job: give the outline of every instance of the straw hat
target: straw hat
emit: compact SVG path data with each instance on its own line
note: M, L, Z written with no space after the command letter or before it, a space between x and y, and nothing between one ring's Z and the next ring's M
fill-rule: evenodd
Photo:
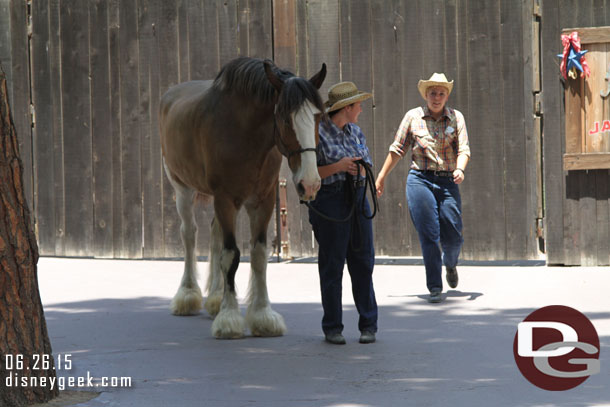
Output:
M330 87L328 93L328 100L325 104L327 113L337 110L354 103L366 100L373 96L371 93L359 91L353 82L340 82Z
M418 89L423 98L426 99L426 93L428 88L434 86L440 86L444 87L448 89L448 94L450 94L452 90L453 86L453 80L449 82L444 74L445 73L434 73L429 80L420 80L418 83Z

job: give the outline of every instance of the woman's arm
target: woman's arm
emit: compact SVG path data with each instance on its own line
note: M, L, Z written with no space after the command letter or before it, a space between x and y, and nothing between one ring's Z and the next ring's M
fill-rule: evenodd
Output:
M394 152L389 152L388 155L380 172L378 175L376 182L376 187L378 198L382 195L384 191L385 178L394 168L401 159L402 157L398 154Z

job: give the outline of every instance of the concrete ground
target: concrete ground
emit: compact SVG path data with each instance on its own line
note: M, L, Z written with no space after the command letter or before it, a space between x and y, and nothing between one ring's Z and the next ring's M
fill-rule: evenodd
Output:
M457 289L448 291L442 304L427 304L423 265L376 265L374 277L380 314L378 340L375 344L358 344L357 320L347 271L344 281L344 321L347 346L325 344L320 327L321 311L317 264L270 263L268 269L269 292L274 308L284 316L289 332L279 338L246 338L238 340L215 340L210 333L212 321L205 312L193 317L173 317L167 308L182 275L181 261L123 261L40 258L39 265L39 284L54 356L72 360L72 369L57 371L62 378L91 376L96 385L105 377L132 377L131 388L98 387L90 388L64 387L71 391L97 391L100 395L77 406L173 406L358 407L381 406L610 406L610 269L602 268L513 267L489 264L459 266L460 283ZM573 390L551 393L531 385L518 370L512 353L517 324L537 308L558 303L581 310L593 323L601 340L601 371ZM242 263L237 274L238 293L244 302L250 265ZM206 283L207 263L199 263L202 284Z

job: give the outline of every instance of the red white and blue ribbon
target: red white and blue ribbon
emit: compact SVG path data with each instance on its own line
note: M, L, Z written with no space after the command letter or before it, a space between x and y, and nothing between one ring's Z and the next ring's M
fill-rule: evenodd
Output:
M560 69L563 77L567 80L568 76L574 79L578 77L577 71L581 71L581 76L590 76L590 70L584 56L587 50L581 50L581 42L577 32L575 31L570 34L561 36L563 47L563 53L558 56L562 59Z

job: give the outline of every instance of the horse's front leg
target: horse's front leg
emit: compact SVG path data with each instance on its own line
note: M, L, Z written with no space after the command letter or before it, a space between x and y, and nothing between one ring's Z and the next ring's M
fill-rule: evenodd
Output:
M176 204L178 213L181 220L181 236L185 252L184 273L178 290L171 303L170 308L174 315L192 315L197 314L202 307L202 296L200 288L197 281L197 266L195 249L196 245L197 227L194 217L193 210L193 201L194 191L178 184L172 178L168 170L168 177L176 193Z
M254 336L280 336L287 332L283 317L272 309L269 300L266 281L267 255L267 227L272 214L275 201L275 193L272 193L261 202L247 203L246 208L250 219L251 235L251 272L248 299L249 304L246 315L246 321L251 331Z
M235 282L235 275L239 264L240 254L236 244L235 233L235 222L238 209L231 198L216 194L214 203L216 220L219 222L220 229L222 233L223 245L219 260L219 264L224 283L224 292L219 312L214 320L212 327L212 333L216 338L225 339L231 339L244 337L245 327L244 319L240 313L236 295Z
M215 217L211 225L209 263L209 271L207 283L207 288L208 296L205 304L205 308L212 317L215 317L219 312L223 296L223 279L222 272L220 268L220 257L222 253L223 245L223 237L219 222Z

